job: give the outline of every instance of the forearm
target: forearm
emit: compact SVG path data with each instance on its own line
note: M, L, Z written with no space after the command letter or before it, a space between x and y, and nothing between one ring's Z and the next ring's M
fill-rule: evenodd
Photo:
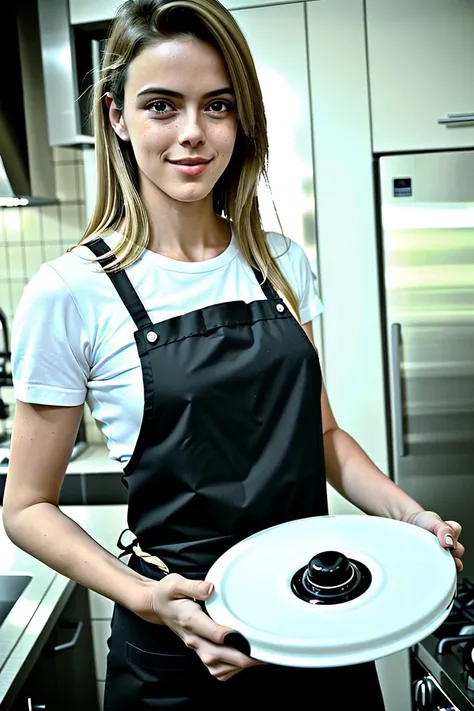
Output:
M53 504L44 502L32 505L3 520L7 534L16 545L58 572L90 589L95 591L142 616L146 617L151 581L135 572L101 546L78 525Z
M337 427L328 431L324 436L325 461L327 478L330 484L343 496L361 510L368 514L387 517L400 520L406 520L409 515L424 510L422 506L408 495L377 467L352 437L346 432Z

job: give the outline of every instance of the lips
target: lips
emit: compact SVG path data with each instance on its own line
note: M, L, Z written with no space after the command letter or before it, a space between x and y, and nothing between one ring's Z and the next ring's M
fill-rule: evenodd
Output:
M174 168L177 172L184 176L192 178L202 175L207 169L208 165L212 162L212 158L207 158L199 156L195 156L174 160L167 160Z
M192 157L188 158L185 158L177 160L169 160L169 162L177 165L190 166L205 164L209 163L212 159L205 158L201 157Z

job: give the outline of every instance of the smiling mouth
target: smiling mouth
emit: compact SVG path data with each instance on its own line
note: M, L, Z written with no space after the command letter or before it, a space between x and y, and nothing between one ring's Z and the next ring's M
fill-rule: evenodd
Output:
M190 159L185 159L173 161L174 160L169 160L169 162L176 165L191 166L201 165L210 163L212 159L196 158L188 158Z

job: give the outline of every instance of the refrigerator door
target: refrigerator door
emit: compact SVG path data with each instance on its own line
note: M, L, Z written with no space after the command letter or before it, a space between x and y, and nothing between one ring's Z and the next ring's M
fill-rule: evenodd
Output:
M393 473L395 481L426 508L437 511L443 518L457 520L464 526L462 540L467 549L465 560L466 575L474 577L474 369L474 151L382 157L379 162L381 235L387 334L388 372L393 452Z

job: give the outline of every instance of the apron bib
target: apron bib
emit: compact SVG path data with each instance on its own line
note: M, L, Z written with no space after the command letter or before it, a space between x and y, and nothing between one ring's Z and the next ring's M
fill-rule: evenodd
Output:
M123 481L128 490L128 524L141 550L162 560L170 571L202 580L213 563L230 546L258 531L293 519L328 514L320 400L322 380L318 356L306 334L271 285L253 270L266 298L251 302L236 301L212 305L153 325L125 271L107 273L138 329L134 333L142 370L144 390L144 414L135 450L124 470ZM343 677L366 709L383 710L374 664L335 670L304 670L262 665L240 673L224 683L213 679L196 654L166 627L147 623L126 609L115 607L109 648L105 706L110 711L137 711L141 709L218 709L241 698L243 703L256 683L267 702L280 700L285 689L295 688L295 699L308 700L308 688L315 683L340 686ZM160 580L164 572L133 554L128 564L143 575ZM102 256L110 250L101 239L87 245L96 256Z

